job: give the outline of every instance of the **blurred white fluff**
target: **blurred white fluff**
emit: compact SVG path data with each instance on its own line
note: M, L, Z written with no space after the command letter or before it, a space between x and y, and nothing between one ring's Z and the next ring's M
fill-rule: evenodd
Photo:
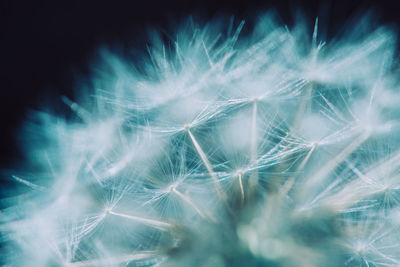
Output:
M400 266L400 145L399 134L400 98L394 60L395 42L393 32L386 28L360 30L355 24L353 31L328 44L318 40L318 22L312 31L302 23L290 30L276 23L272 12L261 17L251 32L239 37L245 22L211 23L200 27L190 19L174 38L164 42L161 36L154 35L146 58L140 63L133 64L106 52L102 54L105 61L104 70L93 78L93 90L83 94L79 103L63 98L76 115L75 119L66 119L38 112L26 126L26 153L31 162L25 170L29 175L15 173L12 177L18 185L15 197L2 200L7 204L0 215L1 239L4 249L1 259L5 266L312 266Z

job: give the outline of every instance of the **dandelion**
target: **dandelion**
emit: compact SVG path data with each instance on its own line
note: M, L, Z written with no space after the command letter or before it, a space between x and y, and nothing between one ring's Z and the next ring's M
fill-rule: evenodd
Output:
M61 98L75 116L68 119L41 112L35 113L26 125L27 155L31 162L8 177L16 184L15 197L2 200L7 204L0 215L1 239L4 251L0 259L8 266L324 266L400 266L400 176L398 128L400 98L394 60L395 43L393 31L384 27L362 34L355 32L330 43L319 41L318 19L311 29L300 23L291 29L279 25L271 12L261 16L251 32L243 36L244 21L225 24L212 23L200 26L190 19L175 36L165 41L161 35L153 34L144 61L134 64L107 52L101 52L107 69L93 76L93 90L82 96L84 101Z

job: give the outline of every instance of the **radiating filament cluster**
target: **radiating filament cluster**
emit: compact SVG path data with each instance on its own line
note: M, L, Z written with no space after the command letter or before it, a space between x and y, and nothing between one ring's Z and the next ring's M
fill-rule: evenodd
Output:
M395 58L395 35L390 29L365 27L370 32L362 32L357 26L339 38L326 43L318 39L318 20L312 27L302 22L289 29L279 24L271 12L260 17L252 30L242 34L243 22L221 20L200 26L191 19L166 40L162 35L153 34L142 61L134 62L102 50L102 62L93 73L88 92L81 90L74 101L63 96L63 101L74 115L67 118L44 112L35 112L25 126L26 154L29 160L9 178L15 181L15 197L4 198L0 218L1 241L5 252L0 257L6 266L319 266L400 266L400 144L399 140L400 98Z

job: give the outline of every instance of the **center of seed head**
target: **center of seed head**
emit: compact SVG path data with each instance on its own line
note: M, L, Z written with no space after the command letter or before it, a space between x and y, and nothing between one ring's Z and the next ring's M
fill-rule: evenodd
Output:
M318 146L318 141L312 141L310 145L310 146L315 148L316 147Z
M189 124L185 124L184 127L183 127L185 131L188 131L190 129L190 125Z
M174 185L170 185L168 188L169 193L170 192L173 192L175 190L175 186Z

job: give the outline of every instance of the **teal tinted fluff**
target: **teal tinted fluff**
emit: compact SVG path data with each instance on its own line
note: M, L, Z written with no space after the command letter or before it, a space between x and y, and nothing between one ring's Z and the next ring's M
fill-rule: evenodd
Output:
M102 52L103 63L93 75L91 89L86 92L82 90L76 100L62 99L76 115L68 119L42 112L35 113L26 125L26 155L31 161L20 170L30 175L13 175L20 194L2 201L8 206L1 211L0 222L4 252L1 256L8 266L300 266L400 266L400 168L399 123L400 107L399 80L394 59L395 43L393 32L385 28L360 30L360 22L355 31L328 43L319 41L317 23L311 32L303 24L291 29L279 25L271 14L265 14L245 36L240 35L245 23L210 23L201 27L190 21L169 40L153 34L146 57L141 62L129 62L108 52Z

